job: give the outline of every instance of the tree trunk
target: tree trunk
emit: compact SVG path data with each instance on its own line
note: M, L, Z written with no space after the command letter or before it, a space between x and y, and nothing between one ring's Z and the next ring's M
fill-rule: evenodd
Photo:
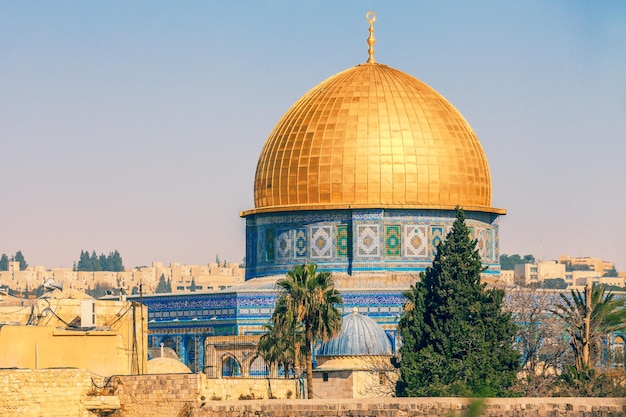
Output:
M313 395L312 360L312 331L309 325L306 325L305 333L306 353L306 361L307 383L307 399L312 399Z
M589 353L590 331L591 305L591 282L587 282L585 289L585 304L586 302L585 311L584 334L583 344L583 348L582 367L589 367Z

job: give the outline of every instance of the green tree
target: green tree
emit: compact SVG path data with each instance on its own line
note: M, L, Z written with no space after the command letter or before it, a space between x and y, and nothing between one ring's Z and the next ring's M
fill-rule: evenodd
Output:
M604 272L603 277L617 277L618 275L618 273L614 266L612 268Z
M79 260L77 264L77 268L75 268L79 271L93 271L92 262L91 264L91 259L88 252L86 251L81 250L81 252Z
M115 251L109 254L108 259L110 270L116 272L120 272L124 271L124 267L122 258L118 250L115 250Z
M169 292L168 289L168 285L166 282L164 274L161 274L158 284L155 291L157 293L165 293Z
M191 292L195 292L197 290L197 286L195 280L195 279L196 278L192 277L191 285L190 286L190 290Z
M514 270L515 265L522 264L535 264L535 259L533 255L529 254L522 257L518 254L508 255L503 253L500 257L501 270Z
M17 251L15 255L12 259L12 261L17 262L19 262L20 266L20 270L25 270L28 266L28 264L25 259L21 251Z
M98 263L100 267L100 270L105 271L111 271L108 260L107 256L103 253L98 256Z
M284 305L286 310L295 317L295 321L302 324L304 331L304 345L307 376L307 398L313 398L312 357L313 343L318 340L327 340L337 334L341 328L341 313L337 306L343 303L341 295L335 287L330 272L317 272L317 264L309 264L305 265L298 265L288 272L286 278L277 281L277 285L281 291L276 306Z
M278 301L271 319L271 323L265 325L266 333L260 338L258 350L268 364L282 366L284 373L284 377L288 378L290 374L298 374L298 370L304 359L302 355L302 347L304 344L304 334L302 325L296 321L294 314L295 312L290 305L291 299L288 297L282 297Z
M96 271L104 271L121 272L125 270L121 256L117 250L106 255L102 253L98 256L94 250L91 255L86 251L81 250L79 261L75 265L74 270L81 271L87 271L91 272Z
M457 207L455 222L445 241L438 245L433 264L420 274L421 279L406 292L407 301L398 327L402 340L399 363L400 375L396 388L398 396L501 396L506 394L515 381L520 365L520 355L513 347L516 329L510 314L503 311L502 306L504 292L481 283L482 264L475 240L471 240L463 211Z
M600 353L601 339L609 332L626 330L626 308L624 299L616 299L611 291L606 292L606 287L602 285L592 286L588 284L583 294L578 290L571 290L570 295L560 294L559 302L552 311L566 323L566 330L570 338L570 345L574 354L576 371L580 374L586 372Z
M111 295L115 294L115 290L111 284L107 282L96 282L93 289L90 288L86 290L86 293L95 298L99 298L107 295Z
M7 255L3 253L0 257L0 271L7 271L8 269L8 265L9 259Z
M100 258L99 258L94 250L92 253L90 258L92 267L91 271L102 271L102 268L100 264Z

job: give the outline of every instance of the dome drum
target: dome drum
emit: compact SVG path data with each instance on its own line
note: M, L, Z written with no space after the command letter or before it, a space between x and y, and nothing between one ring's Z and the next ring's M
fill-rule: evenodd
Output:
M450 210L353 209L349 210L304 211L281 213L260 213L246 217L246 279L275 275L282 275L298 264L314 262L321 269L335 273L353 275L392 274L418 274L431 264L437 245L445 238L455 219L455 212ZM467 223L479 249L483 264L487 268L484 274L499 274L498 233L498 216L492 213L466 211Z

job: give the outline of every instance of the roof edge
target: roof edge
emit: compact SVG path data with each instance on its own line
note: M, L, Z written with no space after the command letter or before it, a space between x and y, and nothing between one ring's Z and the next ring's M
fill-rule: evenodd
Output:
M308 204L292 205L270 206L252 209L240 212L240 217L244 218L248 216L259 214L281 212L306 211L341 210L366 209L420 209L424 210L428 209L439 210L454 210L458 205L436 204L404 204L390 203L366 204L362 203L350 204L325 204ZM482 212L500 215L506 215L506 209L485 206L473 205L459 205L464 211Z

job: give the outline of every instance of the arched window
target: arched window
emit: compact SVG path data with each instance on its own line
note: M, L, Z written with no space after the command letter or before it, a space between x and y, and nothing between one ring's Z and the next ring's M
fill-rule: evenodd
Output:
M241 368L239 363L233 356L229 356L223 359L222 366L222 377L241 377Z
M250 365L250 377L265 377L269 376L269 368L266 363L262 356L257 356L254 360Z
M186 355L186 364L193 372L197 372L196 365L196 358L197 360L196 351L196 343L193 337L186 338L184 343L185 347Z
M168 336L163 339L162 342L165 348L171 348L174 352L178 353L177 349L176 342L173 338Z
M625 342L623 336L617 336L613 341L613 352L612 356L613 360L612 361L614 366L618 368L622 368L626 365L625 350Z

